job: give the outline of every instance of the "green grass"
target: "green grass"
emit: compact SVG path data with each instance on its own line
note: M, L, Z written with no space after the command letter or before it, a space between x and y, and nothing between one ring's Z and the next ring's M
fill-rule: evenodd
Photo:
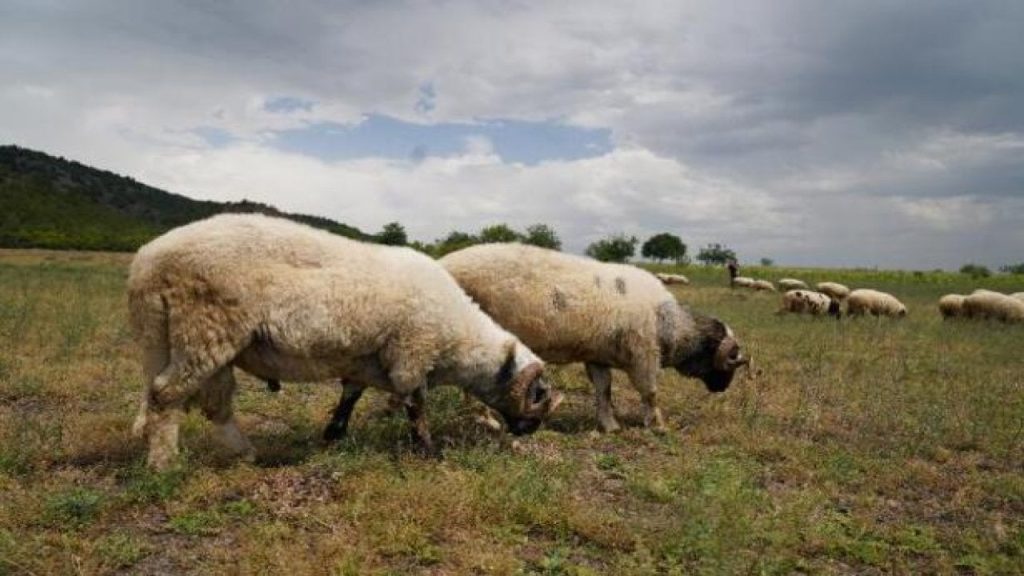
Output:
M568 398L544 430L518 441L484 432L473 423L474 412L453 389L432 391L429 418L446 458L426 459L413 452L402 417L380 416L384 395L370 393L355 412L350 438L331 448L320 447L317 437L339 392L330 384L287 384L279 397L244 375L237 405L242 424L260 453L255 464L236 463L216 446L202 417L192 414L183 426L184 467L159 475L144 468L144 445L128 436L141 385L135 348L127 329L124 290L127 256L0 251L0 574L118 573L475 574L1020 574L1024 557L1024 327L982 322L942 322L934 306L938 295L984 287L1010 292L1024 289L1020 278L1001 276L979 280L943 272L745 269L745 275L830 280L890 291L909 304L906 320L833 320L775 316L779 296L728 290L721 269L685 268L694 284L675 290L681 300L730 322L755 360L753 368L722 395L710 395L699 382L664 373L659 396L670 432L662 436L642 430L639 398L617 373L614 398L624 431L609 436L594 433L593 398L580 366L552 369L551 380Z

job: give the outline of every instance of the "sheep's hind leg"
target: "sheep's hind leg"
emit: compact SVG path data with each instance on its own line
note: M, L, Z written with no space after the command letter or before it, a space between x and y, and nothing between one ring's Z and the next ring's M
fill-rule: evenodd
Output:
M599 428L602 432L611 433L619 430L620 426L615 417L611 394L612 376L610 367L587 362L585 366L588 377L594 385L597 410L597 416Z
M364 387L351 382L343 383L343 389L342 396L332 415L331 420L325 428L323 435L323 440L328 443L334 442L346 436L350 418L356 404L361 397L365 389Z
M237 386L231 365L220 369L201 386L199 392L199 404L204 414L215 426L215 436L222 445L234 455L238 456L242 459L250 461L255 458L255 451L252 445L239 428L233 412L233 404L234 394Z

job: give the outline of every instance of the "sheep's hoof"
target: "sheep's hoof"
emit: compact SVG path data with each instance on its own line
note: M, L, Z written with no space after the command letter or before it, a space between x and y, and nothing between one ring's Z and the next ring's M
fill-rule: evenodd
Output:
M613 419L606 420L599 420L599 428L602 433L614 433L620 431L621 427L617 421Z
M325 444L332 444L344 438L347 434L347 427L332 423L326 426L322 435L322 439Z

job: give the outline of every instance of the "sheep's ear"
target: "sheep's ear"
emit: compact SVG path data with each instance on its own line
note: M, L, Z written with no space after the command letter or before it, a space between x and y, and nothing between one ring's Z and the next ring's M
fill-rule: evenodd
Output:
M496 381L498 384L503 386L511 382L515 374L515 349L514 344L509 346L506 352L506 357L499 370L496 376Z

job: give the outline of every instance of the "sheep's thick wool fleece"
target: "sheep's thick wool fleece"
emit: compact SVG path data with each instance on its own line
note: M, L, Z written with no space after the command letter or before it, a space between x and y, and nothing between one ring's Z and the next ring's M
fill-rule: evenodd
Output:
M634 266L604 263L585 258L523 245L495 244L478 246L450 254L440 260L469 294L480 301L483 308L545 361L560 363L591 361L607 364L631 365L640 360L659 358L670 351L659 349L667 342L686 346L688 333L697 336L692 317L682 312L672 295L655 276Z
M270 342L279 358L302 358L272 367L288 380L317 380L340 373L363 356L379 355L385 368L402 377L405 370L410 380L437 364L444 365L457 353L486 356L478 359L481 366L498 363L503 343L515 339L485 316L444 269L431 259L412 250L364 244L289 221L257 215L221 215L173 230L141 248L132 264L129 285L133 324L142 338L159 337L145 334L150 318L164 310L167 314L167 339L173 358L182 363L183 371L198 374L227 363L252 342ZM366 382L377 386L388 382Z

